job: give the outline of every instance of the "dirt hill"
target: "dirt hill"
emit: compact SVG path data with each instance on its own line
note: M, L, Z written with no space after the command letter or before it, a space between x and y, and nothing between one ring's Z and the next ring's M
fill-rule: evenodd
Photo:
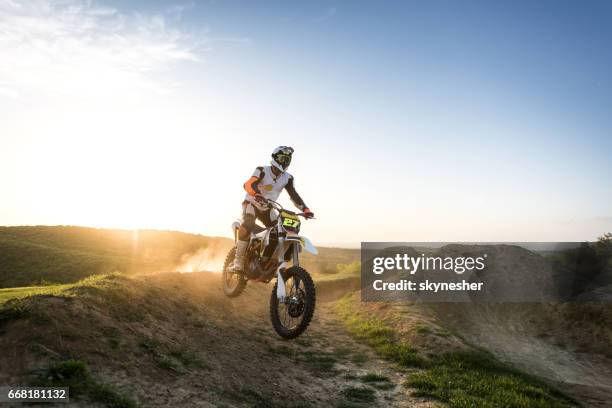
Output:
M156 407L179 406L331 406L378 402L386 406L433 406L428 400L409 396L409 390L399 386L405 378L373 354L371 349L353 340L323 302L318 307L314 321L305 335L293 342L283 341L272 331L268 316L268 302L271 286L250 285L240 298L231 301L223 295L218 274L201 273L185 274L175 273L133 278L116 275L92 278L53 296L42 295L7 302L0 313L0 368L0 384L76 384L81 403L98 402L111 406L132 406L136 404Z

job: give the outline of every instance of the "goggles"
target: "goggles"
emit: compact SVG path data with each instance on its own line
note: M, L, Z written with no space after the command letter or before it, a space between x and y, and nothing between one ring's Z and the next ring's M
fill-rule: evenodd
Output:
M275 158L278 163L281 164L288 164L291 160L291 155L289 154L282 153L278 153Z

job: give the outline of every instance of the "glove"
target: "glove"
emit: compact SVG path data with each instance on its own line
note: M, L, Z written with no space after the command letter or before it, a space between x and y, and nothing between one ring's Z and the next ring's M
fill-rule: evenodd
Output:
M308 207L304 208L303 213L305 217L305 218L310 219L310 218L314 218L314 214Z
M262 204L267 204L267 199L265 198L260 194L256 194L254 197L257 202L257 203Z

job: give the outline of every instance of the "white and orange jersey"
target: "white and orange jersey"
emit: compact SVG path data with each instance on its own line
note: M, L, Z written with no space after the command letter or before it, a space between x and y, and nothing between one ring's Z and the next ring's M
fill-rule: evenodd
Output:
M286 189L294 205L302 211L306 206L294 187L293 176L287 172L283 172L277 176L273 173L271 166L264 166L262 167L257 167L249 180L244 185L246 192L245 200L259 208L261 205L256 202L255 195L259 194L265 198L276 201L284 189Z

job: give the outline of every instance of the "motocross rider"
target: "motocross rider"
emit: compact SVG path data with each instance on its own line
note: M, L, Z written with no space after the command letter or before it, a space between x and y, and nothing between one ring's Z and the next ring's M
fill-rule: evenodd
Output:
M286 171L290 163L294 149L287 146L279 146L272 152L270 165L256 168L252 176L243 185L247 193L242 204L242 220L238 235L235 259L231 268L232 272L241 272L244 267L245 256L251 233L255 227L256 218L258 219L267 227L273 226L278 215L267 203L268 199L276 201L283 190L286 189L294 205L301 210L306 218L311 218L315 215L306 205L295 189L293 176Z

